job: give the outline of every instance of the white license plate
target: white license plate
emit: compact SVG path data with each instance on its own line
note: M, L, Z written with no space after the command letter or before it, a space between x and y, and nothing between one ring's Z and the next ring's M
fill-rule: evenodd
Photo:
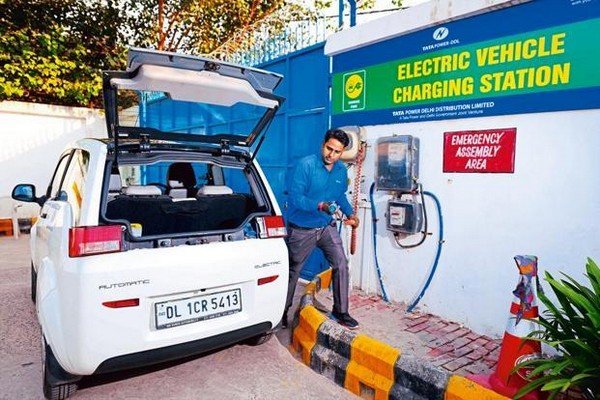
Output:
M241 289L232 290L170 301L155 303L155 312L156 328L161 329L173 327L209 319L213 319L242 311Z

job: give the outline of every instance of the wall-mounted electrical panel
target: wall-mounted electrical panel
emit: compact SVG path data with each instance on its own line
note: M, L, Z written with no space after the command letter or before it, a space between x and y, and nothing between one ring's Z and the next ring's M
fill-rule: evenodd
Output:
M387 219L387 229L393 232L408 234L416 234L422 230L423 222L423 212L422 205L416 202L404 200L393 199L388 202Z
M400 135L398 136L386 137L378 139L377 144L376 171L376 189L404 193L414 192L417 188L417 184L419 169L419 139L409 135Z

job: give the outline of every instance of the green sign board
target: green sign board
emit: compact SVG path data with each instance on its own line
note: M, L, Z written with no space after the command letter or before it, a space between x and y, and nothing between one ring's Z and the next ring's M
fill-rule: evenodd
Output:
M344 115L356 112L378 117L383 123L406 119L407 113L435 116L438 120L446 112L450 117L473 116L485 114L485 108L494 108L501 98L507 99L511 96L532 94L552 96L560 96L561 91L600 87L600 18L596 18L462 45L448 46L443 49L350 69L355 58L347 57L337 67L334 56L334 72L332 80L332 114L335 121L345 122ZM511 108L509 104L502 104L503 109ZM396 38L396 47L402 38ZM543 105L545 100L540 99L539 104ZM351 122L361 122L355 119Z

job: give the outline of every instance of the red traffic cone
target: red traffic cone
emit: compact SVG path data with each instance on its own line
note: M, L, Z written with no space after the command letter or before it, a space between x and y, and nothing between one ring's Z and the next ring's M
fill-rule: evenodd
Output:
M508 323L503 338L499 357L496 372L491 375L472 375L468 378L502 395L512 398L527 382L523 371L517 371L511 374L514 366L531 358L539 357L541 353L541 343L527 338L530 333L538 329L538 325L533 321L527 320L539 317L536 291L532 284L533 279L537 277L537 256L514 256L520 273L519 282L514 292L514 298L511 305ZM537 400L543 398L538 390L526 394L522 399L531 400Z

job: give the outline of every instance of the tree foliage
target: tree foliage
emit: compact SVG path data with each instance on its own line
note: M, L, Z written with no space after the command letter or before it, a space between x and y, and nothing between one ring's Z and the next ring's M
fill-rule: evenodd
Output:
M0 0L0 100L11 99L64 105L101 107L101 82L100 71L107 69L122 69L125 65L126 48L131 45L169 51L178 51L194 54L209 53L231 37L237 31L245 28L261 20L282 6L286 0Z
M7 99L75 106L102 107L100 70L125 68L127 46L136 46L168 51L178 51L190 54L210 54L219 57L249 48L260 35L276 38L284 36L283 27L293 21L314 19L318 10L330 5L332 0L313 0L312 8L297 0L0 0L0 101ZM374 0L365 0L361 6L371 7ZM258 35L252 32L260 30Z
M124 63L124 55L119 43L118 27L119 15L118 10L109 4L96 3L89 5L82 0L11 0L0 1L0 100L8 99L76 106L101 107L100 93L101 87L100 70L121 67Z
M134 44L169 51L181 51L193 54L206 54L211 52L221 44L229 39L236 31L241 30L264 18L285 5L285 0L129 0L124 0L124 9L128 10L131 31Z

